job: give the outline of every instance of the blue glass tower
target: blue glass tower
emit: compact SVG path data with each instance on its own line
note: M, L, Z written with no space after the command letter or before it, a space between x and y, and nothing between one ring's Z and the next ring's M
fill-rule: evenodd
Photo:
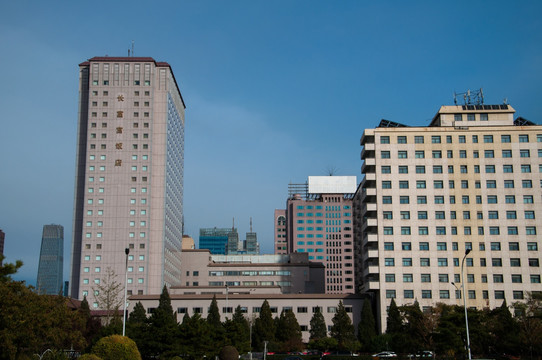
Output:
M63 289L63 226L59 225L44 225L42 239L40 255L36 288L40 294L45 294L58 295Z

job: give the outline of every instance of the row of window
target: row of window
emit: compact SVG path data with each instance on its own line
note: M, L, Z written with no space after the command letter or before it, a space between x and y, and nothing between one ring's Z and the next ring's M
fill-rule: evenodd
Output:
M433 299L433 294L432 290L421 290L421 299ZM439 290L439 295L437 296L441 299L450 299L450 290ZM403 297L406 299L414 299L414 290L403 290ZM505 299L505 292L502 290L494 290L494 299ZM523 291L519 290L513 292L513 299L524 299ZM392 298L396 298L396 290L386 290L386 298L390 299ZM476 290L468 290L468 299L476 299ZM482 299L489 299L489 290L482 290ZM455 296L457 300L461 298L460 292L457 290Z
M308 220L299 219L295 222L297 222L297 224L302 224L306 223L309 224L313 224L315 223L314 220L312 220L308 219ZM339 222L334 224L339 225L340 225L342 221L343 224L350 224L351 222L351 220L339 220L337 221ZM316 225L317 224L323 224L323 220L316 220ZM327 219L326 221L326 225L329 224L330 224Z
M409 180L398 180L398 187L401 189L410 189L410 184ZM417 189L427 189L427 180L416 180L415 185ZM433 180L433 189L443 189L444 187L445 181L441 180ZM523 179L525 180L521 180L521 184L522 188L532 188L533 186L532 180L528 179ZM392 189L392 180L382 180L381 185L382 189ZM486 188L497 188L497 180L486 180ZM504 188L515 188L515 184L514 180L504 180ZM472 184L472 179L469 185L469 180L460 180L460 187L463 189L468 189L470 184ZM455 189L456 185L455 180L448 180L448 188ZM476 189L481 189L481 181L475 179L474 184ZM542 180L540 180L540 185L542 188Z
M488 204L498 204L498 195L487 195L486 200ZM516 195L505 195L505 203L510 204L516 204ZM406 195L400 195L399 198L399 204L410 204L410 196ZM427 196L423 195L418 195L420 196L416 196L416 204L427 204ZM441 195L435 195L433 199L434 204L444 204L445 197ZM528 204L534 203L534 199L533 195L523 195L523 203ZM382 204L393 204L393 196L382 196ZM470 204L470 195L462 195L461 200L462 204ZM456 199L455 195L449 195L449 204L456 204ZM482 195L476 195L475 200L476 204L482 204Z
M117 150L121 150L123 147L123 143L116 143L115 146ZM139 144L132 144L132 149L134 150L138 150L139 148ZM107 149L107 144L100 144L100 149L104 150ZM96 149L96 144L93 144L93 143L89 145L90 150L92 150ZM148 149L148 144L142 144L141 148L144 150Z
M399 150L397 153L397 158L401 159L405 159L409 158L408 151L404 150ZM416 150L414 153L414 158L419 159L425 159L425 150ZM521 158L530 158L530 149L520 149L519 154ZM512 150L508 149L501 150L502 158L512 158ZM442 158L443 150L432 150L431 152L432 158ZM495 150L484 150L484 158L495 158ZM382 150L380 153L382 159L391 159L391 152L388 150ZM467 158L467 150L459 150L459 158ZM454 150L446 150L447 158L453 158ZM480 155L478 150L473 150L473 158L479 158ZM542 149L538 149L537 153L538 157L542 157Z
M507 210L505 211L501 211L501 213L505 212L506 219L517 219L517 210ZM499 210L487 211L487 219L499 219ZM524 210L524 219L535 219L535 211L531 210ZM420 220L428 220L428 211L417 211L417 218ZM446 219L445 211L434 211L434 219ZM411 219L409 210L399 212L401 220L407 220ZM383 211L383 219L388 220L393 219L393 211ZM471 210L466 210L462 212L462 218L465 220L471 219ZM457 211L449 211L449 218L453 220L457 218ZM476 213L476 219L484 219L483 212L478 210ZM309 229L313 228L306 228Z
M140 169L142 171L148 171L148 166L141 166ZM89 167L89 171L95 171L96 169L97 168L93 165L92 165L90 166ZM100 166L98 167L99 171L104 171L106 170L106 166ZM131 170L133 171L137 171L138 169L138 167L134 165L135 166L131 166Z
M537 242L527 242L527 251L538 251L538 246ZM446 251L448 247L446 242L436 242L436 250L442 251ZM501 251L501 242L490 242L490 249L493 251ZM511 251L519 251L520 247L519 242L509 242L509 247L507 248ZM412 242L401 242L401 250L409 251L412 250ZM429 251L429 242L419 242L419 251ZM384 242L384 250L389 251L395 250L394 242ZM451 248L454 252L459 250L458 242L451 242ZM464 245L466 251L468 249L473 250L472 242L465 242ZM479 242L479 251L485 251L486 247L484 242Z
M409 174L409 165L399 165L397 168L397 174ZM426 174L426 165L415 165L415 174ZM514 164L506 164L501 167L503 167L503 173L514 173ZM530 164L521 164L520 169L521 173L531 173L532 169ZM381 174L392 174L392 167L388 165L381 165ZM439 165L432 165L432 172L435 174L443 174L443 166ZM496 165L485 165L485 173L496 173ZM465 174L469 173L467 165L460 165L459 168L461 174ZM480 173L480 165L473 165L473 169L474 173ZM447 168L449 173L454 173L454 166L450 164ZM542 172L542 163L539 166L539 172Z
M341 218L341 216L349 217L353 214L347 212L345 213L326 213L325 216L327 218ZM314 216L318 217L322 217L323 215L324 214L319 212L315 213L309 212L305 213L301 212L298 212L296 215L299 217L303 217L305 216L310 217Z
M109 92L106 90L105 89L102 93L103 96L109 96ZM136 97L140 96L140 91L134 91L133 93ZM97 90L93 90L92 93L93 96L98 96L98 92ZM144 96L150 96L150 91L144 91ZM123 101L124 97L123 95L119 95L120 97L121 98L117 97L117 98L119 101ZM119 100L121 99L123 100Z
M430 138L432 144L438 144L442 143L442 138L445 138L446 143L453 143L453 135L440 136L442 135L432 135ZM529 134L518 134L518 143L527 143L531 140ZM512 135L504 134L500 136L501 143L512 143ZM493 143L496 136L488 134L483 135L483 143ZM421 135L414 135L414 143L421 144L425 143L425 136ZM408 137L401 135L396 138L398 144L407 144ZM380 136L380 144L390 144L390 136ZM460 143L466 143L467 139L466 135L458 135L457 140ZM473 143L478 143L479 135L472 135L471 139ZM536 142L542 142L542 134L536 134ZM480 114L481 116L485 114Z
M507 235L520 235L519 231L517 226L506 226ZM447 235L447 227L443 226L436 226L434 234L437 235ZM537 231L535 226L526 226L524 235L536 235ZM400 235L411 235L411 226L400 226ZM501 234L499 226L489 226L489 235L499 235ZM418 235L429 235L429 227L425 226L418 226ZM385 226L383 229L383 235L394 235L394 227L390 226ZM463 226L463 235L473 235L472 227L468 226ZM449 228L451 235L457 235L457 227L453 226ZM477 230L478 235L484 235L485 231L484 227L480 226Z
M299 210L307 209L308 210L316 209L317 210L322 210L324 207L320 205L312 206L314 205L308 205L304 206L302 205L298 205L295 207ZM333 206L325 206L325 211L341 211L341 206L340 205L337 205ZM351 205L343 205L342 209L346 210L351 209Z
M523 278L521 274L511 274L511 283L523 283ZM404 273L406 274L402 274L402 279L403 283L413 283L413 274L409 273ZM438 274L438 282L448 284L450 280L449 274ZM396 274L389 273L385 275L385 283L396 283ZM420 281L423 283L431 283L432 275L427 273L425 274L420 274ZM504 278L503 274L493 274L493 283L504 283ZM540 274L531 274L530 277L530 283L540 283ZM475 274L467 274L467 279L466 279L468 283L475 283ZM460 284L461 280L460 278L460 274L453 274L453 282L456 284ZM481 274L481 283L487 283L488 279L486 274Z
M419 266L423 267L427 267L431 266L431 258L419 258ZM491 258L491 265L495 267L502 267L503 263L502 258ZM413 262L412 258L402 258L401 262L403 267L413 267ZM449 266L448 258L437 258L437 265L440 267L445 267ZM384 265L387 267L395 267L395 258L384 258ZM539 258L529 258L528 263L529 267L539 267ZM473 258L467 258L466 261L467 266L470 267L474 266L474 262ZM452 261L454 267L459 267L459 258L453 258ZM480 266L486 267L486 258L480 258ZM514 263L514 266L521 266L520 259L514 259L514 261L510 264Z
M296 308L296 313L308 313L310 308L301 306ZM338 309L336 306L328 306L326 310L328 314L329 313L337 313ZM233 307L222 307L222 313L233 313L234 309ZM187 313L188 309L187 307L177 307L177 313L182 314ZM193 313L203 313L203 307L193 307L192 309ZM317 313L315 312L323 313L323 307L312 307L312 313ZM294 308L290 306L284 306L281 311L286 312L293 312ZM252 313L261 313L261 307L252 307ZM278 313L279 308L275 306L270 306L271 313ZM352 313L352 306L344 306L346 313ZM248 307L244 306L241 306L240 309L242 313L248 313ZM146 312L150 313L154 312L154 308L148 308ZM207 312L209 312L211 308L207 308Z

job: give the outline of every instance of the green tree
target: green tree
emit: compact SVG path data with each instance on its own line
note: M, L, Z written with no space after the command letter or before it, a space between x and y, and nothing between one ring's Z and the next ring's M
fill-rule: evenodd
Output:
M542 297L535 296L531 293L527 293L527 297L525 302L518 302L513 305L519 314L518 319L518 324L520 328L520 339L524 353L523 354L532 358L540 357L542 354Z
M316 311L314 312L312 317L310 321L310 340L317 340L322 339L327 337L327 328L324 317L321 311L320 307L316 307Z
M403 322L401 314L396 304L394 299L392 298L389 308L388 313L387 320L386 333L391 334L395 333L399 333L403 331Z
M187 356L199 359L204 357L211 358L218 354L220 348L215 347L212 341L211 329L206 320L201 318L200 314L196 313L191 317L186 314L183 318L183 322L180 326L180 333L181 335L178 341L179 347L179 353L187 355Z
M175 350L175 345L178 334L178 325L175 312L173 310L170 297L166 286L164 285L162 292L159 299L159 304L152 314L148 321L149 321L148 332L144 344L145 348L141 350L145 357L172 354Z
M141 360L141 356L134 341L127 337L119 335L112 335L101 339L92 347L92 353L98 356L103 360Z
M216 295L213 295L213 298L210 305L208 315L206 319L208 324L213 328L218 328L222 326L219 310L216 299Z
M393 334L396 339L400 336L401 340L400 352L413 353L420 349L428 349L430 345L423 341L428 338L427 333L432 331L432 329L428 329L424 321L424 316L417 301L416 301L411 305L406 305L401 307L402 317L404 320L403 327L404 331L400 334Z
M220 314L215 295L214 295L210 305L209 312L206 320L211 332L212 341L216 348L220 348L224 346L225 342L225 336L226 336L224 328L220 318Z
M283 310L278 321L278 325L276 328L276 334L275 338L279 343L279 351L301 351L303 348L301 329L295 315L292 311L285 311Z
M101 328L101 324L100 320L92 317L89 305L85 295L82 301L80 307L78 311L85 325L84 327L83 334L87 344L87 349L90 350L90 346L98 334Z
M231 345L235 347L240 353L245 353L250 351L250 325L247 319L245 318L240 305L238 305L231 319L226 319L224 326L226 337L225 341L227 345Z
M148 321L145 310L141 302L137 302L128 317L126 325L126 335L135 341L139 349L146 349L147 347L146 343L149 336L153 336L148 332Z
M338 346L339 350L349 350L351 351L356 349L357 345L355 334L355 329L350 318L343 305L342 301L340 301L338 306L337 311L332 319L333 324L331 328L331 336L338 340Z
M506 300L504 300L501 306L491 311L488 327L490 334L491 345L493 349L495 349L497 354L514 354L519 355L520 351L520 329L519 325L513 317L508 308Z
M4 255L0 254L0 282L6 283L12 281L11 275L15 274L18 270L20 268L23 266L23 262L20 260L16 260L15 264L9 263L5 263L4 265L3 261L6 257Z
M360 317L360 321L358 325L358 338L362 351L369 352L379 350L373 348L374 339L376 338L377 334L375 320L371 305L371 301L369 299L365 299L363 303Z
M272 314L268 301L265 299L261 307L260 316L255 319L253 330L253 345L256 350L260 351L264 351L264 341L268 341L273 343L275 339L275 324L273 319Z
M62 349L72 346L76 349L82 350L86 344L83 334L85 324L81 314L68 308L66 299L61 296L38 295L31 287L27 287L24 282L13 281L11 277L23 263L17 260L16 264L0 264L0 359L18 359L36 353L42 353L47 349Z

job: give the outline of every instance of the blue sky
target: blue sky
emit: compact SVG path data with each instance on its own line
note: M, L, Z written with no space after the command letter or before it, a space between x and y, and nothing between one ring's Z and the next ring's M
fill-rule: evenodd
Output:
M241 234L249 230L250 216L264 253L273 252L273 209L285 207L288 182L304 182L309 175L325 175L328 168L336 169L336 175L360 175L361 162L359 140L364 129L376 126L382 118L412 125L426 125L441 105L453 105L453 93L483 87L487 103L501 103L506 97L518 115L539 123L542 110L542 2L534 1L291 1L141 1L47 2L30 0L0 2L0 228L6 232L5 252L8 261L23 260L25 264L17 277L33 284L36 280L42 225L53 223L65 226L65 279L69 278L78 92L78 64L94 56L125 56L134 39L136 56L149 56L171 64L186 103L185 190L185 232L197 239L199 227L230 227L233 216Z

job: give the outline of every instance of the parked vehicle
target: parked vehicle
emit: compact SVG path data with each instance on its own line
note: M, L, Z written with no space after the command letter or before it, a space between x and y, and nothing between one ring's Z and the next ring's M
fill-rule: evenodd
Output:
M389 351L385 351L375 354L372 355L373 358L393 358L397 357L397 354L395 352Z

